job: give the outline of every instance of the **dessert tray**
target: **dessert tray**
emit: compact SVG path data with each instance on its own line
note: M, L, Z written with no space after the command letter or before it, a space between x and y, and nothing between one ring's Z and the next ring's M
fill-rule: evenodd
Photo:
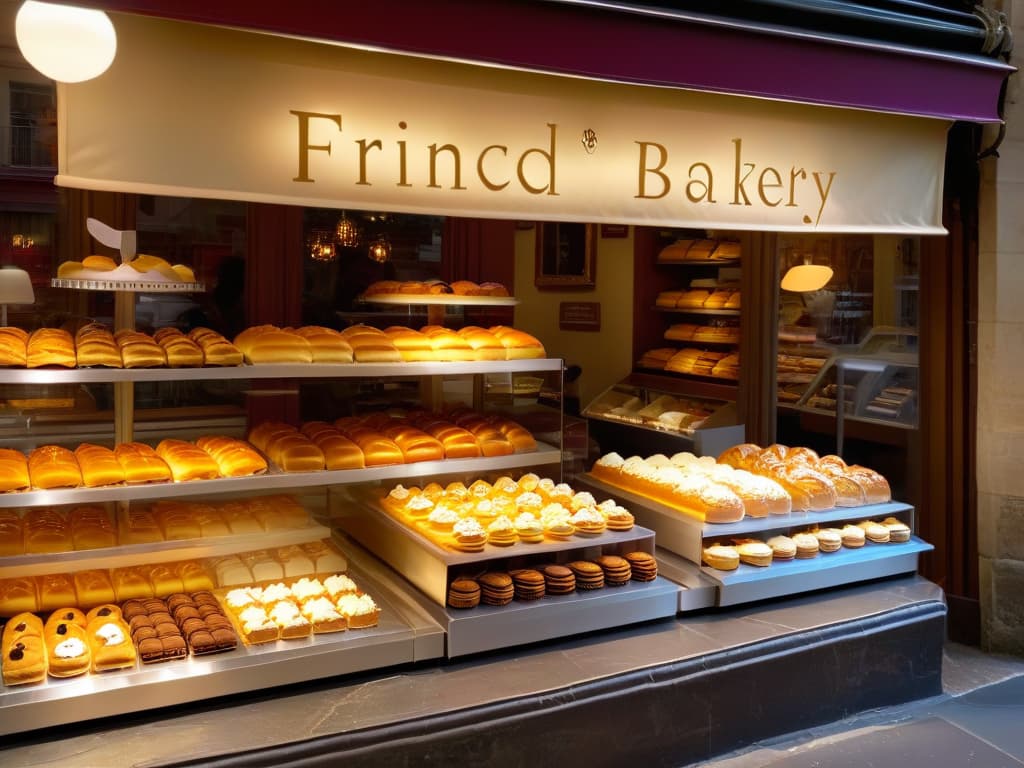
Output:
M722 571L702 564L702 551L706 543L750 537L765 539L771 536L809 528L894 516L913 528L913 507L900 501L854 507L841 507L819 512L794 512L762 518L745 518L735 523L721 524L704 523L649 498L606 483L585 472L572 481L581 488L613 498L629 508L637 522L656 531L659 548L684 558L689 569L697 570L717 586L716 605L725 606L805 592L854 582L917 571L918 554L935 548L914 535L908 542L876 544L869 541L859 548L819 554L813 558L775 561L765 568L741 563L734 571Z
M446 606L448 586L455 576L482 573L488 570L532 567L540 562L557 563L635 551L655 552L654 532L637 526L623 532L608 531L593 537L535 543L518 543L508 547L487 546L482 553L451 552L391 517L362 493L355 495L348 488L332 488L329 504L333 524L391 566L426 595L425 608L447 632L446 656L451 657L493 650L675 615L680 608L680 586L660 576L649 582L630 582L626 585L553 596L525 602L515 601L503 606L482 605L461 611Z

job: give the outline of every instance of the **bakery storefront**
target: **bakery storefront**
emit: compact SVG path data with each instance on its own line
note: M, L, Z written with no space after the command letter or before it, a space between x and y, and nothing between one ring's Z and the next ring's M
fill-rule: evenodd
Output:
M58 86L58 248L39 308L14 310L5 339L5 491L1 513L0 612L4 622L0 725L6 758L41 761L44 749L74 763L257 764L466 759L490 765L603 758L611 747L588 738L595 723L615 727L612 750L680 765L774 734L939 691L946 612L948 522L922 511L939 498L924 475L949 459L934 444L936 403L922 389L928 373L951 365L950 341L927 329L942 312L931 304L954 280L933 266L962 228L952 220L948 176L966 124L992 122L1006 66L980 57L917 57L891 51L860 60L864 78L888 76L888 91L836 80L828 89L722 66L695 84L661 61L663 78L572 69L541 44L532 65L474 53L474 42L437 35L427 51L392 30L367 39L373 11L353 11L348 36L314 31L311 10L285 25L246 15L210 19L184 3L175 13L107 3L119 44L114 64L95 80ZM743 63L784 50L802 68L849 49L714 26L701 34L740 37ZM653 46L672 28L681 43L697 25L635 23ZM941 74L952 84L943 98L901 90ZM495 4L487 27L515 18L511 5ZM594 35L604 11L572 17ZM409 29L437 24L407 6ZM558 4L539 4L537 19L569 12ZM481 11L461 7L460 29Z

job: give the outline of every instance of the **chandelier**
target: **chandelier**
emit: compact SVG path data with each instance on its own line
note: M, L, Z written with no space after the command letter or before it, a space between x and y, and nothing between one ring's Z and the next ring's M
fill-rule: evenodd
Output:
M391 253L391 245L385 236L381 236L369 244L368 255L371 260L379 263L383 263L389 260Z
M334 239L340 247L355 247L359 245L361 237L358 225L343 212L335 227Z
M307 240L307 248L310 256L313 260L326 263L334 261L337 257L337 251L335 246L334 239L331 232L324 230L313 230L310 234Z

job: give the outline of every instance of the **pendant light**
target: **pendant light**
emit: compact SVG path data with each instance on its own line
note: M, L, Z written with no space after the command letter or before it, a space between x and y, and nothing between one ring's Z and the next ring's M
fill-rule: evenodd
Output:
M389 260L391 253L391 245L385 236L380 236L371 243L368 250L368 255L371 260L380 263L384 263Z
M833 275L833 269L827 266L808 263L793 266L786 272L781 281L780 286L783 290L795 292L812 292L822 289L831 279Z
M334 238L338 245L342 247L356 247L360 244L361 236L358 225L352 220L348 218L343 210L341 217L335 226Z
M66 5L28 0L22 4L16 15L15 28L17 44L23 56L33 67L48 78L65 83L75 83L93 79L106 71L114 60L117 46L116 34L110 18L102 11Z
M325 230L313 230L310 234L307 240L307 249L310 256L314 261L325 263L333 262L337 257L337 251L332 233Z

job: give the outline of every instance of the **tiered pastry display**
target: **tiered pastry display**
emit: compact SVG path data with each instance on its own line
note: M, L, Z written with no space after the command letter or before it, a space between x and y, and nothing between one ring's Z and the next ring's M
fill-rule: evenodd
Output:
M634 520L630 512L611 500L599 502L588 492L576 492L568 485L527 472L516 480L508 476L499 477L493 484L481 479L469 485L456 481L444 486L432 482L422 488L397 485L381 500L381 507L397 520L443 547L454 551L482 552L487 548L555 541L579 540L583 545L588 538L599 537L605 530L624 531L633 528Z
M759 567L769 567L773 562L816 558L821 554L826 556L844 549L859 549L865 546L866 541L872 544L905 543L910 539L911 531L908 525L893 515L880 520L864 520L842 524L841 527L823 527L815 526L760 538L749 536L736 537L726 540L713 539L705 542L702 551L702 562L715 569L725 571L734 570L742 563Z
M587 407L585 415L628 424L639 425L661 430L689 435L701 427L705 420L714 410L716 406L705 401L668 395L659 395L649 402L634 394L610 389Z
M601 555L592 559L569 560L563 564L539 563L534 567L512 569L508 571L490 570L478 575L467 574L454 577L448 587L447 606L460 610L474 608L481 604L499 607L518 601L533 601L548 597L555 598L575 592L624 586L631 581L644 582L653 581L657 576L657 561L649 552L635 551L619 555Z
M119 264L109 256L97 255L86 256L81 262L73 261L65 261L58 266L58 279L103 281L115 287L118 283L130 284L139 282L177 284L194 284L196 280L193 270L188 266L181 264L172 265L161 257L145 254L138 254L131 261Z

